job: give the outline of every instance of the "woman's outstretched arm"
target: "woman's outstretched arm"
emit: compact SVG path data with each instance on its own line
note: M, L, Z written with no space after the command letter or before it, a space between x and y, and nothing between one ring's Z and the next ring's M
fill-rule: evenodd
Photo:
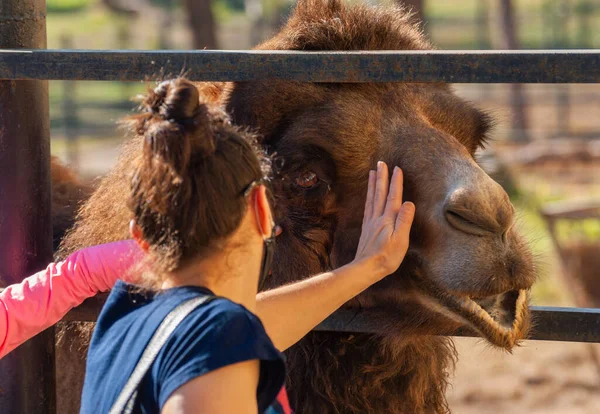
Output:
M411 203L402 203L402 171L396 167L388 188L389 179L387 166L380 162L376 171L370 171L368 190L361 236L355 260L349 264L338 269L309 278L305 280L258 294L257 299L257 314L261 319L270 338L279 350L285 350L299 340L317 325L346 302L373 284L397 270L406 254L409 243L409 234L415 212L415 206Z
M118 278L126 276L131 265L140 260L141 251L133 240L128 240L91 247L74 253L61 262L49 264L47 268L25 279L20 283L9 286L0 293L0 358L35 335L59 321L69 310L98 293L110 290Z
M257 312L274 343L282 351L295 343L347 301L398 268L408 248L408 237L414 214L413 203L402 204L402 172L395 169L388 194L388 167L383 163L369 176L369 186L362 233L356 257L352 263L333 271L321 274L299 282L257 294ZM130 275L129 268L143 257L142 251L132 239L93 247L78 251L60 263L52 263L44 270L29 277L19 284L7 287L0 295L0 358L38 333L59 321L71 309L99 292L110 290L118 278Z

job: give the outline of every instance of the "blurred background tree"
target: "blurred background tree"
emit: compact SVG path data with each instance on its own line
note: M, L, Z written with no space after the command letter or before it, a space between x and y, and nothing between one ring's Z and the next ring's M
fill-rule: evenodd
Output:
M499 49L516 50L521 48L518 36L518 31L513 2L512 0L499 0L500 12L496 14L500 20L500 24L498 25L501 29L497 39ZM529 141L527 113L527 101L521 84L511 84L511 99L513 139L524 142Z
M192 31L193 39L193 43L192 44L194 49L217 49L216 29L216 25L211 6L211 0L184 0L183 2L185 10L187 13L189 25Z

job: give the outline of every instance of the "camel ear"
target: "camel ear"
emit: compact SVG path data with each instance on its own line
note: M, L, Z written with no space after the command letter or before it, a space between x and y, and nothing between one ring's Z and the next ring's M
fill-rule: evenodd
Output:
M228 84L225 82L199 82L194 84L198 90L202 102L218 106L222 106L224 94Z
M314 84L269 80L271 81L261 81L232 83L227 89L225 98L226 110L230 116L234 125L243 125L261 136L261 144L268 145L275 145L277 141L285 132L290 123L306 108L311 108L317 106L326 101L327 92L325 88Z

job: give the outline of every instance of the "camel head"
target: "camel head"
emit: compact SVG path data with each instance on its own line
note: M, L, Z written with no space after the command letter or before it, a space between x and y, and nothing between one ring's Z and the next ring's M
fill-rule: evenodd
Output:
M405 179L405 198L416 203L417 213L411 236L411 248L400 269L346 305L351 308L386 308L389 320L382 321L390 335L439 333L451 334L460 328L475 331L494 345L509 349L526 335L529 324L528 291L534 280L532 254L514 226L515 212L506 192L482 170L475 160L475 152L483 146L491 128L491 118L455 95L446 84L311 84L269 80L229 85L224 96L234 123L256 129L263 137L277 168L273 181L278 219L284 231L279 237L274 269L268 285L273 287L348 263L353 259L359 238L369 169L374 169L378 160L403 168ZM432 48L409 15L401 9L342 4L338 1L305 1L300 3L284 28L275 36L257 48L265 50L416 50Z

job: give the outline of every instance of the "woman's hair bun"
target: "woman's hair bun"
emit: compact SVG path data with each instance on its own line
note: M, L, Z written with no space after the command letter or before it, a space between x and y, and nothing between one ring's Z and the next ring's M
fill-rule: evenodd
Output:
M200 107L199 94L196 86L186 79L180 78L164 81L157 86L154 91L155 98L152 101L150 111L159 115L165 119L177 122L186 122L191 118L195 117Z
M211 114L208 107L200 101L199 91L195 85L184 77L161 82L154 90L149 92L142 104L143 110L151 116L145 123L144 131L138 131L154 144L150 146L155 150L162 148L166 149L181 146L183 158L180 167L186 168L190 157L199 156L211 156L216 150L215 137L211 127ZM179 130L180 134L173 133L175 129ZM179 140L184 142L173 142L173 140ZM161 143L155 141L171 141ZM165 156L169 158L166 154L159 154ZM165 120L169 124L164 124Z

